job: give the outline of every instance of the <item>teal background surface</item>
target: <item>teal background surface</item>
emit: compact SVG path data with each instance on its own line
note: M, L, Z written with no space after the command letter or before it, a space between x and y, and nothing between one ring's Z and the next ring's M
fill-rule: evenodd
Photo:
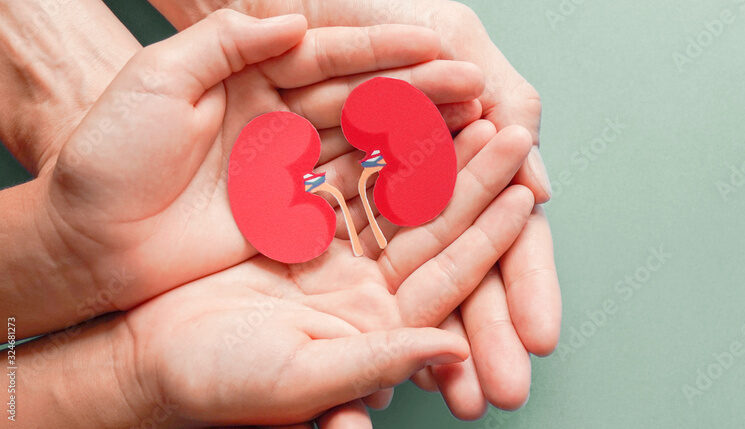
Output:
M745 427L745 141L745 0L657 0L653 2L564 0L465 0L481 17L495 42L520 72L540 91L544 105L542 151L554 184L554 199L546 207L552 223L564 304L562 340L558 352L549 358L533 359L533 383L529 404L514 413L491 410L483 421L467 423L452 419L440 396L424 393L408 384L399 389L390 410L373 413L377 428L607 428L652 427L658 428ZM143 43L157 41L174 30L142 0L112 0L107 2ZM0 188L16 184L29 177L4 151L0 156Z

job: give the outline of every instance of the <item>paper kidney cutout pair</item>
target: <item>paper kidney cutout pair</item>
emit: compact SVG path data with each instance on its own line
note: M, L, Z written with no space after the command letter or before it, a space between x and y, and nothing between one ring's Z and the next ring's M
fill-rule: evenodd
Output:
M255 118L243 129L234 146L229 161L228 193L234 218L242 234L259 252L272 259L286 263L306 262L322 254L330 245L335 233L336 217L334 209L322 197L313 194L320 192L330 193L337 199L345 217L354 252L358 257L363 252L343 195L326 181L325 175L311 173L320 156L321 144L318 132L306 119L289 112L273 112ZM431 220L442 212L452 198L457 172L456 154L449 129L435 105L420 91L404 81L388 78L375 78L360 85L351 93L342 110L341 124L345 136L351 145L368 153L362 162L363 171L358 182L358 189L372 229L380 247L384 249L386 242L367 200L367 181L374 174L380 172L374 190L374 199L380 214L393 223L402 226L418 226Z

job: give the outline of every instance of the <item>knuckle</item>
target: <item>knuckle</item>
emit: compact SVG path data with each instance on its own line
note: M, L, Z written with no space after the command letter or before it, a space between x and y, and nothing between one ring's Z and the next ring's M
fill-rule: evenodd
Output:
M443 292L447 290L456 291L460 291L462 281L458 265L452 256L448 252L443 252L435 259L442 283L441 286ZM435 308L435 310L439 310L439 308Z
M331 58L327 49L327 41L322 33L315 33L312 39L316 61L321 72L325 76L330 76L333 72L334 66L332 58Z
M515 108L523 110L527 114L540 115L542 110L542 104L540 95L538 92L529 82L522 80L522 82L516 86L513 92L513 103Z
M209 19L219 25L231 25L237 19L242 15L238 12L234 10L226 8L223 8L215 10L208 15L208 19Z

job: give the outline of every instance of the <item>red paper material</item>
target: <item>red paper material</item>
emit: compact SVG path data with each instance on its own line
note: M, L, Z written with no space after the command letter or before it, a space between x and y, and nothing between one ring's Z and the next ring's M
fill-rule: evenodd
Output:
M305 191L304 176L312 171L320 156L320 138L316 130L306 119L289 112L273 112L258 117L250 122L242 131L236 142L231 154L229 164L228 193L233 216L242 234L259 252L275 260L286 263L306 262L322 254L329 246L334 236L336 221L335 212L323 198Z
M401 226L417 226L432 220L444 210L452 197L457 174L457 163L453 140L448 128L437 107L425 94L406 82L389 78L374 78L358 86L350 95L343 108L341 121L344 135L353 146L370 154L379 149L387 165L380 171L374 192L375 203L381 214L390 221Z

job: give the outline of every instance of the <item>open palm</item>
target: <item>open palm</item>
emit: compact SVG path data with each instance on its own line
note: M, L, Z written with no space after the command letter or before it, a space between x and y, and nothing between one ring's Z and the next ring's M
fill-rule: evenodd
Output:
M472 305L460 309L464 320L476 320L491 325L478 333L478 339L465 323L474 350L475 368L472 361L453 367L422 371L414 381L429 389L440 389L454 414L460 418L474 419L485 411L485 398L501 408L512 409L520 407L527 400L530 384L530 353L543 356L551 353L558 342L561 317L561 300L549 226L542 208L537 205L524 231L482 288L475 294ZM534 193L537 203L544 203L550 198L550 186L538 150L541 104L539 94L514 68L491 40L479 17L462 2L447 0L378 0L361 2L352 0L308 0L300 2L279 2L272 0L149 0L180 30L218 7L229 7L261 18L289 13L303 13L313 28L338 25L363 26L388 23L420 25L434 29L442 39L441 58L468 61L478 66L485 73L485 91L479 97L479 111L500 131L512 125L520 125L529 131L535 147L515 178L515 182L529 187ZM458 320L448 320L448 328L461 332L465 329ZM509 12L494 5L495 13Z
M372 259L351 256L348 241L335 239L327 253L308 263L292 265L282 264L259 255L235 267L168 292L124 315L141 375L137 379L147 380L144 390L157 400L174 404L181 418L200 424L292 424L312 419L329 409L399 383L427 364L453 364L468 357L468 345L460 336L433 329L415 329L439 324L477 287L491 267L521 231L533 205L532 194L524 187L512 187L503 192L470 228L433 258L420 261L420 255L412 255L407 262L419 266L402 281L387 279L386 269Z
M297 17L278 23L256 23L243 16L223 12L167 41L147 49L133 59L96 104L62 152L55 170L50 197L62 232L90 262L94 284L105 285L108 274L124 266L130 283L112 298L111 307L123 310L180 284L238 263L256 254L239 233L231 217L224 185L228 153L239 130L254 117L267 111L290 109L310 119L321 131L324 150L321 168L329 173L329 179L350 174L358 176L357 154L349 152L338 126L341 105L352 87L373 75L333 78L338 75L352 74L425 61L437 56L438 42L429 31L398 26L381 29L339 29L313 30L303 41L304 19ZM420 228L388 231L393 238L388 249L379 256L369 229L361 235L374 259L364 263L375 264L384 291L394 292L429 259L442 277L454 279L463 264L452 261L453 253L444 251L490 209L493 199L506 187L524 159L530 146L530 133L519 127L505 128L498 136L492 124L478 120L456 138L460 173L451 205L438 220ZM474 103L482 88L481 76L470 64L436 61L385 73L411 81L437 102L451 127L456 130L481 115ZM477 286L502 253L486 252L489 257L474 271L466 273L470 290ZM366 218L353 190L342 187L361 229ZM524 188L516 188L523 204L533 204ZM470 239L483 241L483 231L484 221ZM402 46L390 41L404 36L413 43ZM460 294L449 307L451 311L469 294ZM461 240L459 255L479 255L468 251ZM341 31L344 35L324 38L323 34ZM355 296L349 296L348 308L355 309ZM274 58L296 45L288 54Z
M424 62L437 56L440 42L431 31L407 26L387 26L359 29L338 28L307 31L304 17L295 15L276 22L260 21L235 12L221 11L169 40L150 46L134 57L98 101L60 153L48 196L61 235L89 264L92 284L104 289L112 272L125 272L128 284L111 294L110 307L96 309L100 312L131 307L180 284L234 265L256 254L241 235L232 218L226 193L227 159L236 136L247 122L265 112L291 109L306 116L324 131L323 167L332 180L354 164L352 157L336 158L343 137L337 126L341 105L352 87L372 75L361 73ZM444 106L473 101L482 89L481 74L471 65L457 62L435 61L386 73L413 82ZM449 120L453 128L470 120L461 116ZM404 46L390 43L401 38L414 42ZM458 81L440 79L454 73L460 75Z

